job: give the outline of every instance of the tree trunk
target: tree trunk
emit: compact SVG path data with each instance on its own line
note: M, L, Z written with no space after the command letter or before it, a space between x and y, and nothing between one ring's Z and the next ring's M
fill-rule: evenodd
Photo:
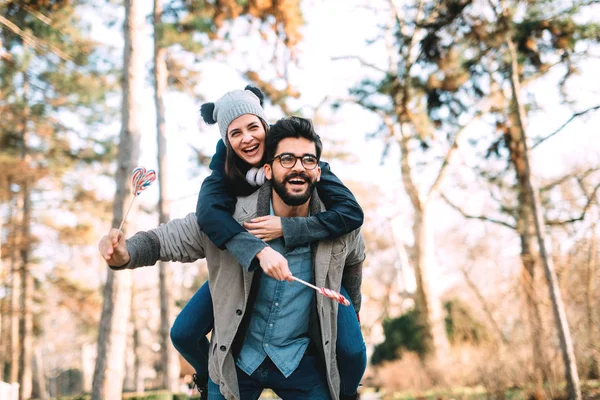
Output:
M42 400L48 400L49 396L48 389L46 383L46 376L41 348L40 346L36 346L34 351L33 364L33 373L35 385L34 386L35 398Z
M92 384L94 369L94 352L93 345L87 343L82 345L81 352L81 360L82 382L82 388L84 393L90 393L92 390Z
M5 364L10 353L9 348L10 331L7 328L7 320L10 313L10 309L8 301L8 296L5 295L0 301L0 381L5 381ZM10 271L5 264L2 251L2 243L0 240L0 288L7 293L9 292L8 282L9 282ZM0 197L2 193L6 193L6 195L0 198L0 204L11 201L9 193L10 188L9 183L9 178L7 177L0 182ZM0 220L0 235L2 235L4 226L2 217ZM8 239L6 243L10 243L10 231L6 234ZM9 206L9 220L12 212ZM11 228L10 224L7 225L9 231ZM6 191L3 186L6 182Z
M143 393L145 390L144 379L142 375L142 368L143 364L142 359L142 350L140 318L137 317L137 290L134 283L132 290L131 313L131 320L133 328L133 351L134 361L133 370L134 391L137 393Z
M14 383L18 381L19 347L18 337L19 333L19 303L20 283L16 257L17 247L17 235L16 222L18 219L18 213L22 211L21 202L21 196L14 196L16 205L12 206L14 199L10 198L8 200L10 204L7 222L7 228L8 267L8 271L10 283L7 285L11 296L7 299L8 303L8 310L5 329L7 338L6 349L6 361L8 369L6 378L9 383ZM13 182L10 176L7 179L7 188L11 187Z
M164 101L163 97L167 87L168 76L166 62L166 50L162 45L162 28L161 24L162 12L162 0L154 0L153 20L154 24L154 78L157 138L157 144L159 199L158 203L159 209L159 224L169 222L169 207L167 197L167 150ZM163 367L162 385L171 392L178 392L179 372L180 372L178 355L170 341L170 331L172 311L171 300L171 271L168 263L159 262L160 303L161 317L160 333L161 355L161 363Z
M5 368L5 356L7 353L5 349L5 337L8 337L8 335L3 335L4 318L5 314L3 311L4 309L4 305L5 299L0 299L0 382L5 380L4 374ZM3 285L0 285L1 289Z
M478 300L481 304L484 312L494 332L499 347L502 347L508 344L508 340L507 339L493 315L492 311L487 301L475 283L471 278L467 270L462 268L463 275L468 286L474 293Z
M533 180L529 159L526 126L526 119L525 110L520 99L520 81L518 73L517 52L512 39L508 36L507 41L511 64L511 85L513 98L516 108L521 135L520 139L522 148L526 171L526 181L528 193L531 201L533 216L539 251L544 268L552 303L556 326L558 333L565 371L569 400L580 400L582 397L573 346L565 310L552 258L547 254L544 227L544 223L538 190Z
M411 156L409 143L410 137L409 128L400 124L401 169L403 182L414 209L413 233L414 241L414 266L416 285L415 302L419 312L420 323L423 330L423 343L426 357L433 360L442 361L446 359L449 348L441 302L437 293L431 290L430 283L430 275L435 267L435 258L433 244L432 230L428 223L428 210L429 198L423 199L412 177L410 161Z
M533 248L533 244L535 232L533 222L531 198L528 194L526 166L520 138L522 134L513 112L511 116L516 121L509 130L510 136L509 150L512 164L514 165L517 177L518 205L517 229L521 244L521 259L523 267L521 285L524 292L529 325L530 340L532 347L532 354L534 365L534 373L536 384L539 387L551 377L550 367L544 346L545 340L545 335L536 292L535 278L536 278L535 270L537 254Z
M20 291L21 293L20 275L17 257L17 249L20 244L19 234L16 225L19 218L14 214L22 212L22 197L17 194L17 200L14 208L15 212L11 213L9 222L12 227L10 261L11 259L11 286L10 309L10 353L8 377L10 383L18 383L19 373L20 344L19 339Z
M4 333L5 326L4 319L6 314L4 306L6 299L5 295L0 301L0 381L4 381L5 361L5 357L8 353L6 348L6 338L10 336ZM0 290L6 291L7 287L7 281L4 279L9 275L5 270L2 254L2 243L0 240ZM0 220L0 235L2 235L3 225L2 217ZM0 196L3 190L2 183L0 180ZM6 200L0 197L0 204L1 204ZM7 191L8 193L8 186Z
M21 266L20 270L21 288L20 343L19 373L20 395L20 399L27 399L31 398L32 387L33 327L32 306L33 302L32 298L33 294L33 277L29 271L31 216L31 179L25 175L22 185L23 210L21 224L21 233L20 237L21 241L20 250ZM21 158L29 165L28 135L29 115L28 97L29 83L27 72L23 73L23 101L24 105L23 114L23 127L21 149Z
M415 297L416 305L419 311L420 323L423 328L423 342L426 354L430 357L440 361L445 360L449 346L446 333L444 315L441 302L437 293L433 291L430 285L430 275L435 262L433 251L433 242L432 231L428 225L428 220L427 207L415 212L414 224L413 227L415 260L414 265L417 285Z
M597 244L596 224L594 223L591 230L592 234L588 258L586 297L586 328L590 355L588 361L588 379L596 379L600 378L600 365L597 355L597 343L595 313L595 309L594 292L596 284L595 279L596 277L598 253Z
M106 284L104 290L104 299L97 346L98 354L95 367L92 391L92 400L112 400L121 398L123 385L127 336L131 297L131 271L114 272L108 269ZM134 91L139 87L137 83L141 76L138 69L140 45L137 40L136 0L125 0L124 45L124 57L122 87L122 125L118 150L118 162L116 176L116 192L113 207L112 227L119 227L124 211L132 199L132 193L127 189L131 172L137 165L140 151L140 135L136 116L137 110Z
M33 324L32 310L33 278L29 270L29 236L31 209L29 182L23 183L23 197L24 197L22 245L21 250L21 301L20 338L19 376L20 394L20 399L30 399L32 388Z

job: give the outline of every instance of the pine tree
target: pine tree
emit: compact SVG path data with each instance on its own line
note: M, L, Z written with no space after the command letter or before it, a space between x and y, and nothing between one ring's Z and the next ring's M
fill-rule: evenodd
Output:
M11 206L11 223L5 227L10 239L7 253L12 265L11 302L11 344L9 372L11 381L19 377L22 398L30 398L32 387L32 364L34 341L32 305L33 279L31 269L35 262L36 238L31 235L32 227L39 222L42 214L49 211L47 193L40 188L62 184L63 177L77 167L102 159L102 151L94 152L97 140L94 135L80 130L81 125L91 127L98 121L97 113L105 108L103 98L109 85L103 86L103 79L98 76L94 56L94 44L81 34L81 25L75 11L76 6L67 1L7 2L0 6L0 55L3 61L0 65L0 107L3 118L0 124L1 163L0 176L4 198ZM72 117L74 124L60 123L59 115Z
M92 394L92 399L121 399L124 375L127 332L124 328L128 325L130 311L132 276L130 270L115 272L109 269L103 295L104 300L98 339L98 354L95 367ZM137 9L138 4L137 0L126 0L125 7L123 66L122 91L122 123L117 155L116 191L113 207L112 227L118 227L124 216L125 209L132 199L132 194L128 187L132 170L137 166L140 152L140 136L137 106L135 100L139 77L137 67L140 60L140 52Z

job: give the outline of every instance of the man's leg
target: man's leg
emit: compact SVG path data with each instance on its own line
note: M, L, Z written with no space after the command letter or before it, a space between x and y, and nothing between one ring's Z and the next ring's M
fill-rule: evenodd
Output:
M268 373L264 366L264 362L251 376L249 376L236 366L237 377L241 400L256 400L259 398L265 387L264 381ZM209 377L208 388L208 400L220 400L225 399L220 392L219 385L216 385Z
M347 307L343 306L338 306L338 315L337 322L338 328L336 350L341 383L341 395L342 399L353 399L357 398L357 391L360 383L365 371L367 362L366 349L358 319L352 305ZM342 287L340 293L349 299L346 289Z
M264 367L265 363L264 361L256 370L253 374L249 376L238 367L236 366L237 377L241 400L256 400L259 398L265 387L265 377L267 376L267 372Z
M267 386L273 390L280 398L287 400L327 400L331 399L327 382L325 367L320 357L316 355L305 354L297 368L287 379L269 359L270 365L269 376Z

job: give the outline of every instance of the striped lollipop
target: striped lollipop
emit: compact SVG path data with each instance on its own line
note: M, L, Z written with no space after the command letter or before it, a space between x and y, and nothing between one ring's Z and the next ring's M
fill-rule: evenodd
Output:
M132 193L134 196L120 225L119 229L120 231L123 226L131 208L136 197L156 180L156 172L153 170L147 170L143 167L136 167L132 172L131 185L132 183Z
M318 292L323 295L332 299L336 300L337 302L346 306L349 306L350 304L349 300L347 299L340 293L327 288L322 287L318 289Z
M292 276L292 278L296 281L314 289L319 293L324 296L332 299L345 306L350 306L350 301L344 297L341 293L335 291L327 288L315 286L299 278Z
M134 196L137 196L144 190L153 183L156 179L156 173L154 170L150 170L146 171L145 167L138 167L133 170L132 175L132 188Z

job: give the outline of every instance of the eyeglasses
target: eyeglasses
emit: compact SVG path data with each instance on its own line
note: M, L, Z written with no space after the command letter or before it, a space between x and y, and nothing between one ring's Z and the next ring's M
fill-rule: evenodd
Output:
M316 156L310 155L296 156L290 153L283 153L278 155L273 158L272 162L278 158L281 166L287 169L291 169L296 165L298 158L301 162L303 167L307 170L312 170L316 168L318 164L318 160Z

